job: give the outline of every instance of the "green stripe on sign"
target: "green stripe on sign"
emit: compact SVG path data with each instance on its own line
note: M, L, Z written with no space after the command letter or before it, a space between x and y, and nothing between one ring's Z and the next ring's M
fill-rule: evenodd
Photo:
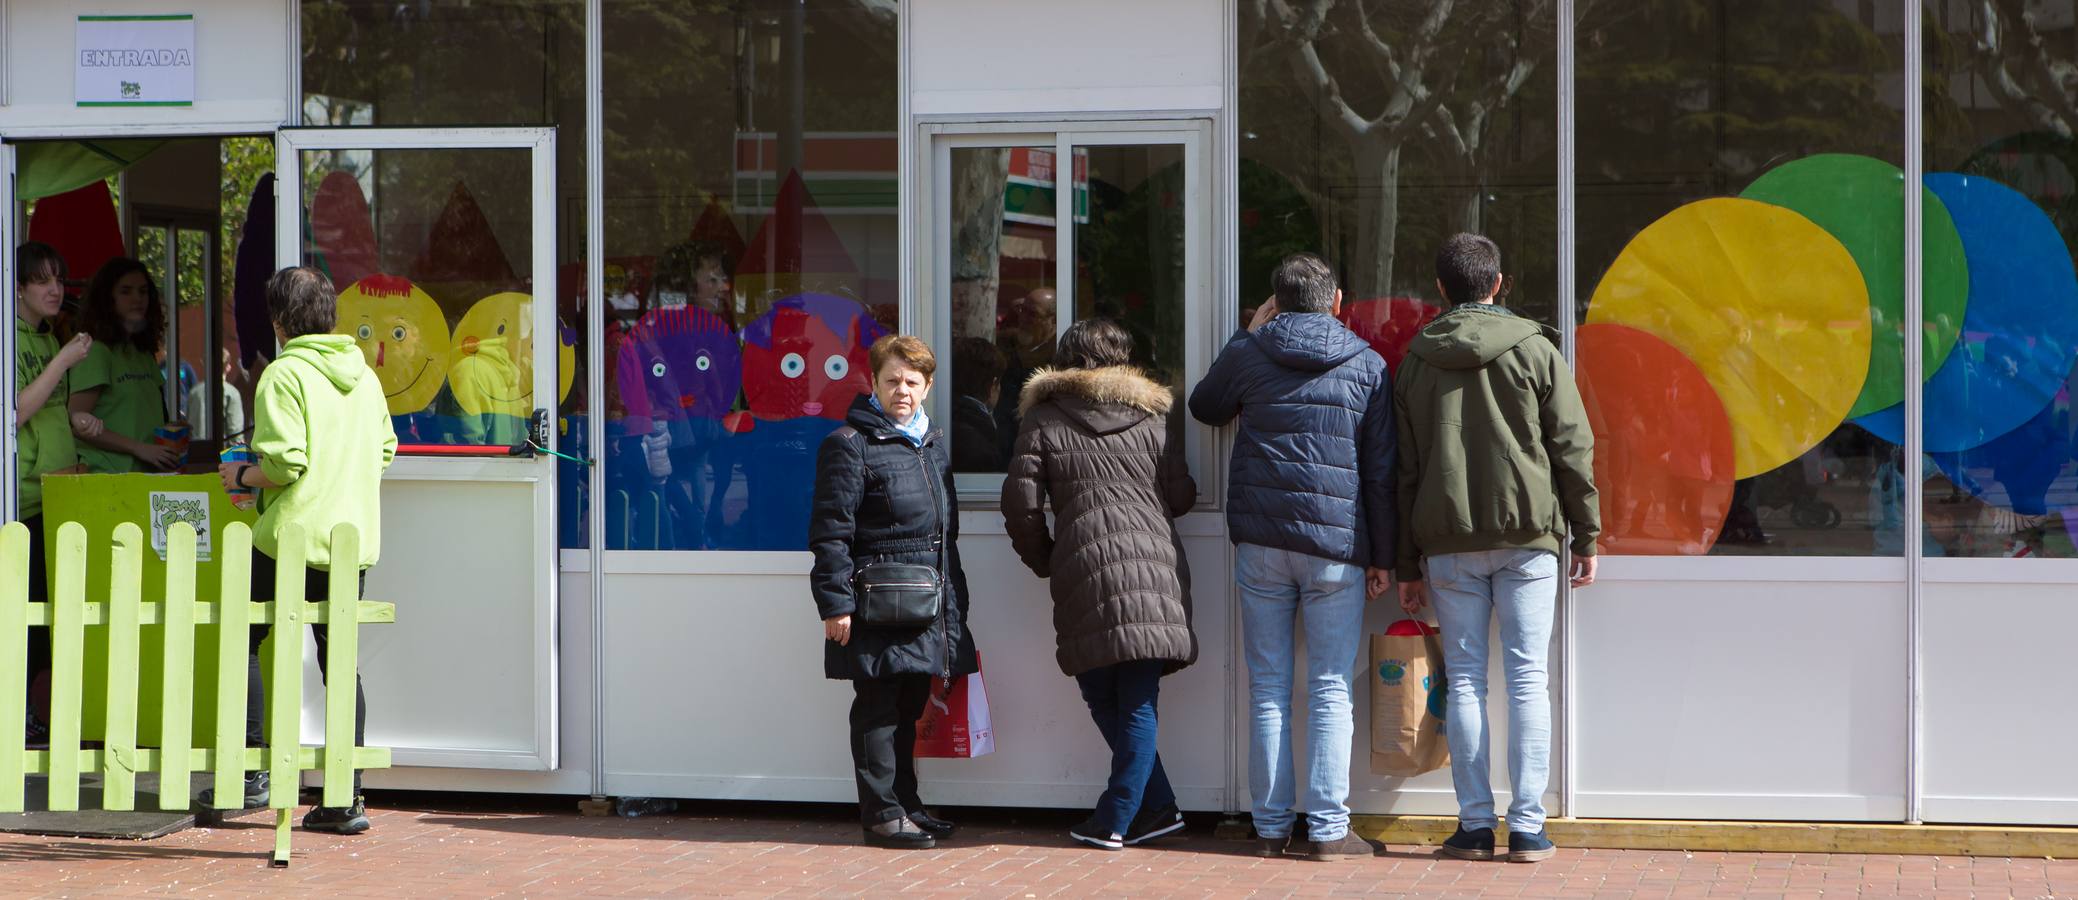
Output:
M151 21L188 21L194 18L192 14L160 14L158 15L83 15L78 17L78 21L85 22Z
M193 105L192 101L78 101L75 107L189 107Z

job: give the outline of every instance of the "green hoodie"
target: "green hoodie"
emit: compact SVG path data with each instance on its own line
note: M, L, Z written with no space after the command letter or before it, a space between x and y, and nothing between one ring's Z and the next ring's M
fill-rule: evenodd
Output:
M1571 373L1557 350L1557 332L1495 305L1461 304L1443 313L1419 332L1394 379L1399 428L1400 580L1420 580L1425 555L1519 548L1557 551L1568 542L1576 556L1593 556L1600 529L1597 491L1593 483L1591 429Z
M358 527L363 542L357 568L364 569L378 562L380 543L380 491L382 474L393 459L397 443L383 391L351 335L304 335L288 341L277 360L266 366L255 392L254 410L256 425L252 448L267 479L282 487L261 491L255 544L265 555L280 558L279 533L288 524L303 524L308 534L306 565L319 570L331 570L330 535L335 526L348 522Z

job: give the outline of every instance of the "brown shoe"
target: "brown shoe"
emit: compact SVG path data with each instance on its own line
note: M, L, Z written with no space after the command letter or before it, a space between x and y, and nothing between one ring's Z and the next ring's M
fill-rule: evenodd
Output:
M1294 842L1291 836L1287 836L1271 838L1258 835L1253 840L1255 856L1266 858L1282 858Z
M1306 857L1311 860L1324 862L1345 859L1371 857L1377 853L1377 846L1351 831L1341 837L1325 841L1316 840L1311 842L1312 848Z

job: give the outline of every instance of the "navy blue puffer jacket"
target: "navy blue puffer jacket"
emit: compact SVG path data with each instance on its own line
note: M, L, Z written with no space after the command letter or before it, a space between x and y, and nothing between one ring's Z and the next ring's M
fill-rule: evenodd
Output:
M1191 415L1207 425L1222 426L1239 416L1240 426L1233 446L1227 498L1227 521L1231 540L1351 563L1387 568L1394 566L1396 550L1396 435L1387 364L1360 338L1328 314L1282 313L1254 332L1241 331L1226 345L1189 398Z

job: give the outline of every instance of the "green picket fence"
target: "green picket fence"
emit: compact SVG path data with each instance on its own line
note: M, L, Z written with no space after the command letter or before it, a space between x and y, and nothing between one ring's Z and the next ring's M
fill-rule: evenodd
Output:
M103 810L135 810L137 773L157 772L161 810L188 810L194 772L214 773L214 807L229 810L241 808L245 772L267 770L275 787L270 804L277 814L273 866L288 865L291 825L301 771L324 772L323 806L351 806L354 769L388 768L391 751L353 744L359 624L395 622L393 604L359 600L357 575L351 568L332 571L328 602L306 603L304 598L304 534L296 525L283 530L274 603L249 602L252 532L243 522L226 525L216 550L222 557L220 603L195 601L196 533L184 522L168 528L166 598L148 601L140 596L142 554L149 551L140 526L126 522L113 531L111 590L105 601L85 597L87 533L79 523L66 523L56 531L53 603L29 603L27 590L28 532L19 522L0 527L0 812L23 812L28 775L47 775L49 810L77 811L82 772L101 775ZM24 746L26 689L24 665L29 628L48 626L52 650L50 738L47 751ZM301 745L305 623L329 628L324 744L313 748ZM250 628L277 625L296 639L276 641L263 679L268 710L266 748L245 747L246 671ZM140 626L162 625L160 747L137 748ZM88 627L106 628L106 730L100 748L82 748L83 648ZM217 672L212 747L193 747L194 627L219 625L214 648ZM340 525L332 534L333 558L358 559L360 536L351 525Z

